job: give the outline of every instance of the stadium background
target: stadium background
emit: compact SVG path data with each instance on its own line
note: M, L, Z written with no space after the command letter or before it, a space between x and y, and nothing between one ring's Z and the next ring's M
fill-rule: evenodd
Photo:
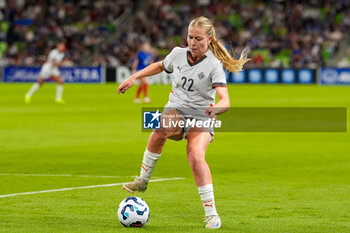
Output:
M186 26L193 16L204 15L214 20L218 37L237 58L245 47L249 48L251 61L240 74L228 74L231 107L349 107L350 59L350 2L345 0L319 1L219 1L199 0L190 2L165 0L149 1L68 0L63 1L0 0L0 65L1 69L0 104L0 232L134 232L119 225L116 216L116 205L128 195L120 190L120 186L5 197L9 194L114 183L129 181L138 171L148 134L141 132L140 109L148 105L133 105L133 89L126 95L116 96L116 82L128 77L133 59L141 42L148 40L157 51L157 59L161 59L175 46L185 46ZM213 174L217 207L222 216L224 232L349 232L350 159L348 155L350 135L346 133L238 133L216 133L216 139L209 148L207 158ZM184 142L168 142L155 173L155 179L180 177L184 180L154 183L146 193L141 195L150 205L152 215L145 231L160 232L204 232L200 217L203 213L186 159ZM53 99L54 85L45 85L33 98L33 103L27 106L23 101L23 96L33 82L50 49L61 39L66 40L69 63L61 72L66 82L64 96L67 102L64 106L55 105ZM149 82L165 84L150 86L151 106L164 106L170 87L171 76L162 73L159 77L152 77Z
M218 37L233 54L237 57L245 47L249 48L252 60L245 68L291 68L296 69L309 68L300 75L298 70L286 73L286 82L314 82L319 67L350 67L349 39L350 15L348 1L247 1L214 1L204 0L186 4L181 1L86 1L29 1L19 0L0 3L2 15L0 45L0 66L37 66L43 64L49 51L60 40L67 41L67 56L71 62L67 66L93 66L114 67L107 70L107 81L114 81L116 77L114 68L120 66L130 67L142 41L150 41L157 50L156 59L160 60L175 46L186 46L186 26L194 15L204 15L214 20ZM254 72L244 77L228 77L229 81L246 82L284 82L284 75L277 70L268 72ZM292 81L290 76L295 76ZM349 82L348 78L344 81Z

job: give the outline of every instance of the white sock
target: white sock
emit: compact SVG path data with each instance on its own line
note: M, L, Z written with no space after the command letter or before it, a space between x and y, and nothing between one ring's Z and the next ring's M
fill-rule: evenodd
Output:
M152 175L154 168L155 167L157 162L161 155L159 154L153 153L147 150L147 147L144 153L141 170L140 175L140 177L144 178L147 182L148 182Z
M213 186L212 184L208 184L203 186L198 187L198 191L205 211L206 216L214 215L218 215L216 209L215 205L214 196Z
M63 89L63 85L59 84L58 86L57 84L56 93L56 100L58 100L62 99Z
M41 86L37 83L34 83L26 95L31 97L40 87Z

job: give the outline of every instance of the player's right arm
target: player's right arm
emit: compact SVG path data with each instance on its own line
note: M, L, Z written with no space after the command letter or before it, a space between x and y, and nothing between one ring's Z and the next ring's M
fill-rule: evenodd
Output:
M136 71L137 65L138 67L139 60L138 59L134 59L136 60L134 61L132 67L131 72L133 75Z
M118 94L123 93L128 89L133 86L135 81L140 78L142 77L146 77L154 75L164 71L163 61L162 61L151 64L142 70L139 71L130 76L130 77L122 82L118 88Z
M58 67L65 63L66 61L67 63L67 59L63 59L62 61L57 61L57 56L59 56L58 52L56 51L58 50L51 50L48 56L48 60L47 58L48 62L49 62L53 65L51 66Z
M131 73L134 74L136 71L137 67L139 63L139 59L138 56L136 56L132 65Z
M57 62L54 58L51 62L52 65L57 67L61 66L65 63L68 62L68 59L65 59L60 62Z
M59 64L54 58L51 62L52 65L56 67L60 66L59 65Z

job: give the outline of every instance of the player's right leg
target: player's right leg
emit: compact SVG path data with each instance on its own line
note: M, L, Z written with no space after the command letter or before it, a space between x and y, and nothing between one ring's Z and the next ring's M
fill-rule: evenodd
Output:
M142 90L144 94L144 99L142 100L146 103L150 103L151 100L150 99L148 96L148 88L147 77L144 77L142 81Z
M64 104L65 100L64 102L62 95L63 97L63 82L64 84L63 80L60 75L58 71L56 72L58 73L54 76L52 76L52 79L56 81L58 85L57 85L56 89L56 93L55 102L60 104Z
M31 98L34 93L44 84L45 80L44 78L39 78L38 82L36 82L32 85L30 89L25 95L24 99L27 104L29 104L31 102Z
M51 66L49 63L45 63L42 67L38 76L39 76L39 80L38 82L33 84L29 91L25 94L25 98L24 98L26 103L30 103L31 102L31 98L34 93L40 88L45 81L45 79L49 78L51 76L50 71Z
M133 182L127 183L123 185L123 189L127 190L128 192L133 193L136 191L140 192L144 192L147 188L149 180L151 177L155 166L159 158L160 158L162 149L167 139L167 135L159 130L154 130L151 134L149 138L147 146L143 156L143 159L141 167L140 176L137 176Z
M140 98L141 93L143 92L144 96L143 102L144 101L146 103L150 103L151 100L150 99L148 96L148 88L147 79L146 77L143 77L139 78L139 80L140 83L136 92L136 95L134 101L136 103L140 103L142 102Z
M140 95L143 90L143 82L144 84L143 79L144 79L142 76L140 79L139 77L139 82L140 82L138 87L136 93L134 101L134 103L142 103L141 98L140 100Z
M146 149L144 153L141 167L140 176L136 177L134 181L123 185L123 189L127 190L128 192L133 193L136 191L143 192L147 189L148 183L151 177L157 162L160 157L167 138L175 139L179 139L183 137L183 129L178 127L176 128L165 128L167 129L161 127L160 129L157 129L152 132L149 138ZM178 113L176 110L170 110L162 114L161 118L161 122L163 122L163 118L167 122L170 120L181 120L177 117Z

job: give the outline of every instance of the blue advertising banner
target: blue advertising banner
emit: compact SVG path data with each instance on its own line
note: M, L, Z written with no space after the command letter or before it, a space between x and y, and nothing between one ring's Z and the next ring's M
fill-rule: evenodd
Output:
M263 74L261 69L250 69L248 73L248 79L249 83L262 83L263 81Z
M75 83L100 83L103 81L102 74L102 69L99 67L63 67L59 69L62 77L64 81L70 83L70 82ZM38 77L41 67L19 67L12 66L4 68L4 75L3 82L36 82L39 77Z
M296 71L293 69L283 69L281 72L281 79L282 83L291 84L296 83Z
M271 84L275 84L279 82L279 71L276 69L266 69L265 72L265 82Z
M232 82L235 83L244 83L246 82L245 75L245 71L241 71L237 73L232 73Z
M265 68L261 69L257 68L247 69L243 71L237 73L231 73L232 79L228 79L228 84L232 80L233 83L246 83L257 84L261 83L272 84L312 84L316 82L315 70L306 68L297 69L289 68L282 69L280 68Z
M319 71L319 77L318 82L321 84L326 84L333 85L337 84L344 85L349 85L350 83L350 68L320 68Z
M300 69L298 72L298 82L302 84L309 84L313 83L313 70L309 69Z

